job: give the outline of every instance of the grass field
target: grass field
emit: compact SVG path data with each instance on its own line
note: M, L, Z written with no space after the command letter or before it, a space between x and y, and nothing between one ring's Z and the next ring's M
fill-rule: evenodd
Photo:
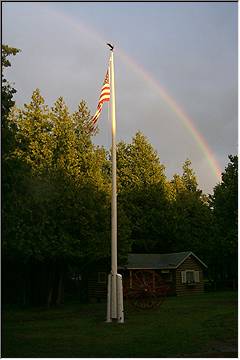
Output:
M66 304L61 308L48 310L44 309L30 309L26 310L14 309L4 310L2 314L2 357L86 357L237 357L237 294L233 292L222 292L220 293L208 293L201 295L189 297L169 297L158 309L146 310L137 310L129 306L125 306L125 314L126 320L124 324L110 323L105 323L106 309L106 304Z

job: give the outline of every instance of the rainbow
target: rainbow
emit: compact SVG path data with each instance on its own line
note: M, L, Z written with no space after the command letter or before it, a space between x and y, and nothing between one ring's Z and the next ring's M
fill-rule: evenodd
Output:
M117 53L124 63L129 66L141 76L159 95L170 108L177 116L181 121L184 126L195 140L199 148L206 158L211 171L218 181L222 180L221 179L221 167L215 157L209 145L195 125L193 121L189 116L174 99L169 93L159 82L154 79L153 75L152 75L132 58L127 55L123 50L117 47ZM105 38L98 33L100 32L95 30L91 27L87 26L81 21L81 23L77 23L73 18L56 10L48 7L48 10L57 15L61 17L77 30L87 34L93 37L94 41L99 43L101 46L106 43Z
M190 133L195 140L201 150L205 156L211 169L216 177L220 180L221 178L221 168L216 159L210 147L199 130L198 131L193 121L181 107L173 98L164 88L160 83L155 80L152 75L148 72L140 65L134 60L127 55L120 49L119 54L124 61L126 63L132 67L139 72L142 76L160 96L165 102L174 112L182 122L184 126Z

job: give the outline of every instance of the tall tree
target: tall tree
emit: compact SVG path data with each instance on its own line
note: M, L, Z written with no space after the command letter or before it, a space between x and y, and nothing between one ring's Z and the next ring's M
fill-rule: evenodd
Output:
M2 91L1 95L2 113L2 117L5 119L10 109L14 104L13 96L16 92L16 91L4 76L4 71L6 68L11 66L11 63L9 59L9 56L13 55L14 57L19 51L20 53L20 49L19 49L2 44L2 71L3 69L2 76Z
M77 149L79 160L79 165L81 170L84 174L83 181L94 183L98 188L107 192L110 192L110 175L108 155L106 150L102 147L96 146L93 144L92 139L93 134L89 132L89 124L91 120L90 112L85 101L82 100L78 106L77 111L72 114L72 118L73 124L77 138Z
M119 194L118 196L119 202L125 210L131 224L131 237L133 244L132 251L147 252L159 251L166 247L167 237L166 239L167 215L167 195L166 178L164 172L164 167L160 162L157 154L147 139L142 133L138 132L133 139L131 144L119 143L117 149L117 155L118 167L117 172L119 188Z
M9 59L10 56L15 56L21 50L16 48L8 46L3 44L2 47L2 80L1 103L1 118L2 140L2 149L4 156L10 151L13 146L14 140L14 129L11 124L8 120L8 116L10 109L14 106L15 102L14 103L13 97L16 91L6 78L5 79L4 73L6 68L11 66L11 63Z
M36 89L32 95L31 101L29 104L25 104L23 109L14 108L10 113L9 117L18 130L16 136L16 146L14 152L16 156L30 166L33 172L39 174L48 168L49 168L52 160L53 142L52 135L53 125L50 116L50 111L43 98L40 93L39 89Z
M78 112L70 114L63 98L59 98L50 110L46 105L40 93L37 89L33 94L30 104L26 104L23 109L14 108L10 113L11 120L16 126L16 145L12 155L15 161L20 161L28 170L23 173L17 187L12 186L8 193L11 200L5 208L8 221L4 231L6 241L4 241L4 253L16 259L21 259L25 262L30 274L35 274L38 279L37 285L32 276L29 280L31 293L30 298L33 303L37 301L52 303L59 303L62 297L63 279L69 264L78 261L78 263L95 260L110 255L110 238L109 215L110 205L108 175L105 169L107 165L106 153L103 149L97 148L92 144L90 136L83 128L79 132L81 125L86 120L87 110L86 105L79 107Z
M211 214L206 198L198 187L196 175L191 167L191 161L187 158L182 167L183 171L182 176L175 174L171 183L172 188L171 195L172 193L171 212L172 214L171 219L172 225L171 227L173 243L173 251L184 251L191 250L195 252L200 256L205 256L207 249L206 249L209 238L209 230L211 226Z
M215 256L211 258L214 271L213 275L215 279L222 280L235 281L236 285L237 273L237 250L238 228L238 156L229 155L229 162L222 175L222 179L221 183L217 184L214 189L214 193L211 199L211 206L213 210L214 222L214 235L212 239L212 247L214 247L214 252Z
M141 132L137 132L133 138L132 143L127 145L123 142L119 143L117 148L118 156L117 154L118 167L119 189L124 188L135 187L133 188L142 187L149 185L164 184L166 179L164 172L165 169L163 165L160 163L158 155L148 140Z
M13 243L17 244L17 239L14 239L17 229L21 229L18 222L17 215L19 215L15 212L16 204L19 204L19 198L16 189L19 189L19 193L23 194L26 189L25 182L29 174L27 166L26 168L21 160L15 158L12 153L16 144L16 133L17 129L15 125L9 117L10 110L11 110L15 103L13 97L16 92L12 85L5 77L5 69L11 66L11 63L9 57L16 55L20 50L6 45L2 45L2 81L1 104L1 123L2 157L2 220L2 260L4 265L8 262L10 258L13 259L15 254L11 253L11 246ZM7 276L7 269L5 269L3 278L2 279L4 289L9 283ZM15 258L15 262L11 262L10 268L14 268L14 267L19 258Z

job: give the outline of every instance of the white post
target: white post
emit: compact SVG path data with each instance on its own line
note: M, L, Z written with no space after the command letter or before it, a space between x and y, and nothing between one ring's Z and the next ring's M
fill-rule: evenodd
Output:
M116 174L116 127L115 104L115 93L114 70L114 64L113 51L111 51L110 64L110 77L111 91L110 89L111 97L111 108L112 130L112 203L111 207L112 217L112 226L111 230L112 238L111 260L112 270L111 268L112 276L112 318L117 318L117 286L116 282L117 268L117 197Z
M124 317L123 300L123 292L122 279L122 275L118 274L117 275L117 297L118 301L117 305L118 319L118 323L124 323Z
M114 65L113 48L111 49L110 66L110 80L111 108L112 130L112 187L111 220L111 275L108 279L108 289L110 290L111 298L110 300L108 295L108 300L107 311L110 311L111 315L111 319L118 319L118 322L124 322L123 317L123 309L122 286L122 281L117 280L117 275L121 277L122 276L117 274L117 189L116 174L117 170L116 159L116 127L115 104L115 93L114 70ZM108 315L107 316L107 322L110 322ZM119 308L120 310L121 313L119 315Z
M107 317L106 322L112 322L111 313L111 274L109 274L108 277L108 281L107 298Z

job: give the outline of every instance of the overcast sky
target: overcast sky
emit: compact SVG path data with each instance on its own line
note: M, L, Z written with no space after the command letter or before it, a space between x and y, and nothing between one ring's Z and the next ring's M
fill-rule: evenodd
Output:
M174 109L161 95L158 89L160 85L189 118L195 129L205 140L223 172L227 164L229 154L237 154L237 3L67 3L49 2L45 3L21 2L5 2L3 6L2 20L3 28L2 42L19 48L23 51L12 59L12 66L6 73L7 78L14 83L17 90L15 98L18 107L29 102L34 89L39 88L48 105L52 106L54 102L59 96L63 96L70 109L74 111L81 99L85 99L91 111L95 112L99 93L106 70L109 53L104 41L114 42L116 48L115 55L116 100L117 112L117 139L129 142L138 130L143 132L158 152L161 162L166 166L166 175L170 180L174 173L181 173L181 167L186 158L190 159L201 189L207 193L211 192L218 180L206 155ZM100 131L95 140L96 143L107 147L111 146L111 132L105 108L99 121ZM122 54L126 54L131 61L127 62Z

